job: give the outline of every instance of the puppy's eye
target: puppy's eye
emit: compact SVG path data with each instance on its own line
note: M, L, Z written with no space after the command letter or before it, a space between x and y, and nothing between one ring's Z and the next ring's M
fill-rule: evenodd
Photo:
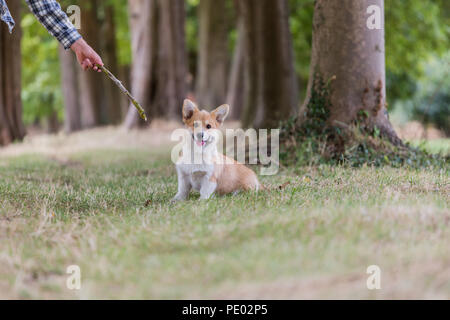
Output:
M211 125L209 123L206 127L207 129L211 129Z

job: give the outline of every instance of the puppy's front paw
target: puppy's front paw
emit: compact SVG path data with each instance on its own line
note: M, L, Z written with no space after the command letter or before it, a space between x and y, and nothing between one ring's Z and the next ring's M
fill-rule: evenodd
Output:
M206 195L201 195L199 199L200 200L209 200L215 198L215 194L213 193L214 194Z
M174 203L183 201L187 200L186 197L181 196L183 195L178 195L178 194L173 198L171 199L171 203Z

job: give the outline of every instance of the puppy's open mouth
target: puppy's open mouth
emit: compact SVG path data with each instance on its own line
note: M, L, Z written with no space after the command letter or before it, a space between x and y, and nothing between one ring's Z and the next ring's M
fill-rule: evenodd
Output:
M204 147L208 145L212 142L212 137L208 137L210 138L206 140L199 140L195 139L195 137L193 134L192 137L193 141L198 145L196 146L203 147Z

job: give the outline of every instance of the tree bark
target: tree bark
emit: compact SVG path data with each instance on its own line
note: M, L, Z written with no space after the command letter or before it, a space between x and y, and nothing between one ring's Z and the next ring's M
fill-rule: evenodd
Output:
M122 82L125 87L126 88L132 92L131 79L131 64L126 64L128 65L120 65L119 68L118 77ZM121 114L122 114L124 118L127 114L130 101L129 101L128 97L122 94L120 94L120 98Z
M21 32L20 23L16 24L13 34L9 34L8 29L4 23L1 23L0 28L0 122L0 145L6 145L16 140L21 140L25 135L25 129L22 120L21 81L21 43ZM9 5L10 10L15 19L20 22L20 15L21 3L18 1L11 1Z
M228 88L226 101L231 107L229 119L237 120L241 118L242 113L244 105L244 87L245 83L244 78L244 49L245 41L243 32L243 20L240 18L238 18L237 28L238 36L236 44L234 51L228 83Z
M79 99L80 93L78 83L78 79L79 67L78 67L75 55L70 51L65 50L62 46L59 46L59 53L61 73L61 82L63 95L65 115L64 118L64 129L66 133L69 133L81 130L80 102Z
M157 73L155 81L156 90L153 102L154 108L158 111L158 115L170 119L180 119L180 112L183 101L186 97L187 91L187 53L185 41L185 13L184 0L159 0L158 3L160 20L158 25L160 38L158 45L158 52L156 68Z
M280 121L294 115L297 108L298 91L293 58L293 50L289 25L288 5L286 0L275 1L271 0L240 0L238 4L244 23L245 51L245 107L243 115L243 123L245 127L252 126L258 128L274 128L278 126Z
M130 22L132 32L133 62L131 81L133 94L143 106L150 118L161 117L179 119L182 102L187 92L187 58L184 27L185 19L184 0L129 0ZM130 106L124 126L129 129L135 127L140 123L139 116L135 110L134 106Z
M105 106L103 87L103 79L104 75L91 71L79 72L80 89L81 115L81 120L82 128L88 128L96 126L106 122L105 117L104 104ZM97 0L80 0L80 5L82 9L81 31L84 38L98 53L100 44L99 35L99 31L101 27L97 15Z
M131 70L131 88L133 96L140 102L148 115L150 120L154 115L150 107L152 73L154 64L155 48L158 36L156 26L156 0L129 0L128 2L130 23L133 60ZM133 128L141 124L139 115L134 106L130 104L124 125L129 129Z
M199 105L211 110L219 105L224 104L227 92L227 81L229 60L228 47L228 29L227 0L201 0L198 8L199 24L199 47L198 66L196 82L196 99Z
M316 0L313 27L313 41L311 69L306 99L301 109L301 115L305 114L305 109L308 105L314 88L315 79L320 78L324 81L336 78L331 83L330 102L331 106L329 124L333 125L348 124L357 119L358 114L363 110L368 117L367 121L375 126L395 144L401 143L388 118L386 106L384 25L384 0L344 0L340 1L328 0ZM370 30L367 26L367 21L370 15L366 11L371 4L381 7L382 28Z
M116 27L114 19L115 14L113 4L104 3L104 21L102 26L103 42L103 61L108 69L115 75L118 75L119 70L117 57L116 34ZM107 122L110 124L119 124L122 120L122 114L120 102L121 100L120 94L113 82L106 77L103 77L104 81L105 102L107 114Z

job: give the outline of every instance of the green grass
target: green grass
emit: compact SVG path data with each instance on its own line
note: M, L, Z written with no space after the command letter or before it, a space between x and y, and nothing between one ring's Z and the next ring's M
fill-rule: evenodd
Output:
M365 167L357 169L324 166L284 169L275 177L262 177L263 183L270 187L269 191L222 197L200 202L195 194L188 202L173 204L169 202L176 192L176 175L167 150L147 152L140 150L98 150L73 154L63 160L39 154L0 158L0 298L100 298L372 298L450 298L449 211L450 178L448 168L421 170ZM70 291L65 287L67 265L81 266L83 288L79 291ZM382 269L381 290L371 291L366 288L366 268L374 263ZM276 187L290 181L283 190Z
M416 140L411 142L411 145L416 147L420 147L432 153L440 153L444 155L450 155L450 139L435 139L433 140Z

